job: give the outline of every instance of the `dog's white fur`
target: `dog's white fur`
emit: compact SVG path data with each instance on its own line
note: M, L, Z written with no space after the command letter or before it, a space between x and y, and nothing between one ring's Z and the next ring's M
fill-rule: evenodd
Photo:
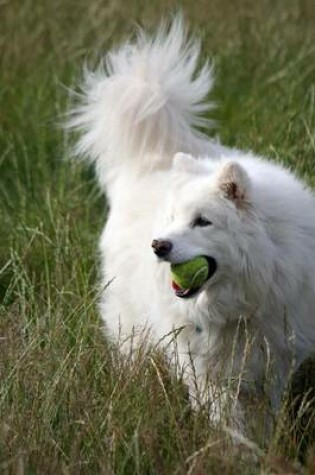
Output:
M182 21L176 19L168 32L162 27L153 39L140 32L135 42L125 44L107 55L103 67L93 74L87 71L82 104L74 110L70 123L82 132L77 148L78 154L87 154L95 164L99 181L108 198L110 211L100 243L104 289L101 305L101 312L108 334L116 340L134 339L145 328L153 342L167 343L174 330L178 330L176 341L180 362L185 374L192 374L199 397L207 397L212 403L216 396L215 381L220 380L222 403L222 385L241 373L237 386L240 401L245 391L263 392L266 387L266 363L273 361L268 394L272 403L277 406L291 365L297 364L310 354L315 346L315 200L311 191L288 170L248 153L225 147L209 139L197 130L210 124L201 116L211 109L211 104L205 101L213 82L211 67L207 63L198 71L199 44L188 39ZM182 262L199 255L213 256L217 262L217 270L195 297L185 301L176 297L171 287L170 262ZM170 240L174 247L164 260L158 260L151 249L152 238ZM197 214L205 217L213 224L203 227L191 225Z

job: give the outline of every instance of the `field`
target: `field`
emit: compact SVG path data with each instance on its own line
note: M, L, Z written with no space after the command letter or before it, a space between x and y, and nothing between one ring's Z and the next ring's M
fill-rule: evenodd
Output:
M162 355L140 356L136 364L121 359L104 337L97 310L98 288L97 239L106 219L106 203L95 183L93 170L70 159L73 138L64 132L61 125L69 105L69 89L77 89L84 61L93 67L106 49L133 32L136 24L144 25L152 32L161 18L177 10L178 3L168 0L54 0L2 0L0 4L0 227L0 474L192 474L315 473L315 460L309 457L307 469L295 465L297 447L279 418L278 429L270 440L260 441L256 448L246 448L257 457L242 457L234 451L226 433L210 426L205 412L194 413L189 407L185 387L170 374ZM214 57L217 81L212 97L218 105L214 115L218 127L211 133L219 134L225 144L252 150L287 164L311 185L315 186L315 7L313 0L182 0L181 7L191 27L202 39L202 55Z

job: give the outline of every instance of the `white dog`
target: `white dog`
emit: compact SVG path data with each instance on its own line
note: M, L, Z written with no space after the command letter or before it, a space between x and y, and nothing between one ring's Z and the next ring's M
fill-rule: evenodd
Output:
M239 397L234 414L241 419L243 396L251 392L261 396L266 390L272 405L277 407L291 367L298 364L315 349L315 200L311 191L288 170L246 152L226 148L204 136L199 130L210 124L202 115L211 109L211 104L205 101L213 81L211 68L207 63L198 70L199 43L188 39L181 20L176 19L168 32L162 27L153 39L140 32L136 40L108 53L103 66L96 73L87 72L82 103L73 113L71 125L82 132L77 148L77 153L88 155L95 165L100 184L107 195L110 212L100 243L104 289L101 305L101 312L108 334L116 340L135 343L137 337L146 331L152 341L163 345L175 336L180 365L190 384L191 396L210 402L213 417L220 417L218 407L229 400L224 388ZM185 292L187 298L180 298L171 286L170 263L184 262L198 256L207 256L213 264L207 282L195 293Z

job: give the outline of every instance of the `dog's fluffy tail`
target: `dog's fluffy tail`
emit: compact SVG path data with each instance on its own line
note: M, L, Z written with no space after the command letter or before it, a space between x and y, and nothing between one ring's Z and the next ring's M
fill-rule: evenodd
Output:
M188 38L182 19L178 16L168 30L162 25L154 38L150 38L140 30L134 43L127 43L107 54L101 67L95 72L86 71L81 102L71 113L69 125L80 130L81 134L76 150L78 155L88 155L91 160L96 162L101 181L105 185L125 166L140 173L169 167L174 153L178 151L200 153L205 149L205 137L198 129L208 127L210 121L203 116L212 106L206 99L213 82L211 66L207 63L201 68L197 68L200 49L198 42Z

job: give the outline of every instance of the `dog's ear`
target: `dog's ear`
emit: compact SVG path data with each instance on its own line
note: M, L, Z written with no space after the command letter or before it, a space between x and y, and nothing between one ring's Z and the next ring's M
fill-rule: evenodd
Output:
M174 155L173 162L173 170L176 172L181 172L191 174L201 174L205 172L205 167L201 160L196 158L189 154L179 152Z
M250 201L250 192L251 184L250 179L245 169L237 162L229 161L224 164L218 171L218 185L221 192L223 192L225 197L234 202L237 207L242 207L248 205Z

